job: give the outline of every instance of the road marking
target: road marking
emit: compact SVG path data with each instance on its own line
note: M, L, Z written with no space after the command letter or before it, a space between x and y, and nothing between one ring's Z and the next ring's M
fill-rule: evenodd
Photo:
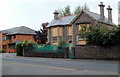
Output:
M27 64L14 62L15 63L11 62L6 62L9 64L13 64L24 65L37 67L44 67L56 69L64 70L68 70L77 71L81 71L77 69L65 68L57 67L45 66L39 65Z
M86 72L90 71L94 71L96 70L81 70L77 69L65 68L57 67L45 66L39 65L27 64L15 62L6 62L9 64L14 64L23 65L36 67L43 67L55 69L61 70L65 70L76 71L85 71ZM114 72L101 71L96 71L97 72L104 72L116 74L118 75L118 73Z

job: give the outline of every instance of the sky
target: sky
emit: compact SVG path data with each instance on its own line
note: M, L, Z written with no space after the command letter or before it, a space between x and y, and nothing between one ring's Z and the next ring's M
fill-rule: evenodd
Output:
M111 5L112 9L113 9L112 11L113 19L113 23L118 24L118 1L120 0L0 0L0 30L3 30L15 27L24 26L28 27L35 30L39 30L41 26L42 23L48 22L50 23L54 17L53 12L56 10L63 8L67 5L70 5L71 9L71 11L73 11L75 7L79 5L83 6L85 2L89 6L90 10L91 11L99 14L100 13L100 9L98 5L99 5L101 1L102 1L105 6L105 16L108 17L108 13L106 9L109 6L107 5Z

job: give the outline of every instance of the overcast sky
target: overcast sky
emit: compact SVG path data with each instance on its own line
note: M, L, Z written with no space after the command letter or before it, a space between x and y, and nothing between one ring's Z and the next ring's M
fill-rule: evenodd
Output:
M99 14L100 10L99 9L98 3L99 5L101 1L104 1L102 2L106 5L105 8L105 16L108 17L108 16L107 12L108 13L106 9L110 4L113 9L112 13L113 15L113 22L116 24L118 24L118 1L120 0L4 0L0 0L0 30L2 30L11 28L21 26L26 26L35 30L38 30L40 27L42 23L47 22L51 22L51 21L53 18L53 12L58 9L63 8L67 5L70 5L71 9L72 12L73 10L76 6L81 5L81 6L85 4L83 3L87 3L88 7L89 5L90 11L91 11Z

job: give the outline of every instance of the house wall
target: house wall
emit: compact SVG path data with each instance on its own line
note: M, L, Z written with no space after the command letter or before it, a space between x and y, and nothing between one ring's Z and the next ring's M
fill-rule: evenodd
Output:
M2 49L2 39L3 35L1 31L0 33L0 49Z
M15 39L22 42L26 40L35 41L34 38L34 36L32 35L19 35L15 36L18 38Z
M5 45L6 45L6 49L3 49L3 51L7 53L10 52L14 52L15 54L16 50L11 48L10 48L8 44L14 42L15 41L19 41L24 42L22 41L29 40L34 41L34 36L32 35L15 35L16 38L15 39L13 34L11 37L11 40L4 40L6 41L2 40L3 43L2 46Z
M84 24L82 25L86 24L92 26L96 25L94 20L93 20L83 12L81 14L76 20L73 24L73 39L72 37L73 44L83 44L83 40L81 41L79 41L78 37L79 39L79 37L78 33L80 28L79 25L82 24L80 25ZM84 42L85 44L85 41Z
M70 25L66 25L64 26L60 26L52 27L48 28L48 42L49 42L54 45L58 45L58 42L63 39L64 39L64 42L65 40L68 44L70 40L71 42L72 40L72 34L73 30L72 32L73 28L72 30L73 27Z

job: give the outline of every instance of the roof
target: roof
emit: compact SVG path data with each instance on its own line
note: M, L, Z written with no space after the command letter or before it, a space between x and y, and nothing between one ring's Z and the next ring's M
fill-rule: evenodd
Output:
M67 25L71 24L71 22L79 15L72 15L70 16L60 17L56 19L53 19L49 25L48 23L48 27L60 25ZM113 23L109 22L107 18L105 17L104 21L102 21L100 15L96 13L85 10L80 11L83 12L87 14L94 19L101 22L112 25L116 25ZM81 14L80 12L79 16Z
M107 18L105 17L104 16L104 21L102 21L100 15L96 13L88 11L89 10L83 10L83 12L87 13L87 14L98 21L106 23L106 24L115 25L114 23L109 22Z
M56 19L53 19L51 22L51 23L48 24L48 27L52 26L61 25L69 25L72 21L77 15L71 15L69 16L60 17Z
M19 26L21 27L17 27L5 30L0 31L1 32L4 34L10 35L19 34L34 35L36 35L35 30L33 30L29 28L24 26Z

